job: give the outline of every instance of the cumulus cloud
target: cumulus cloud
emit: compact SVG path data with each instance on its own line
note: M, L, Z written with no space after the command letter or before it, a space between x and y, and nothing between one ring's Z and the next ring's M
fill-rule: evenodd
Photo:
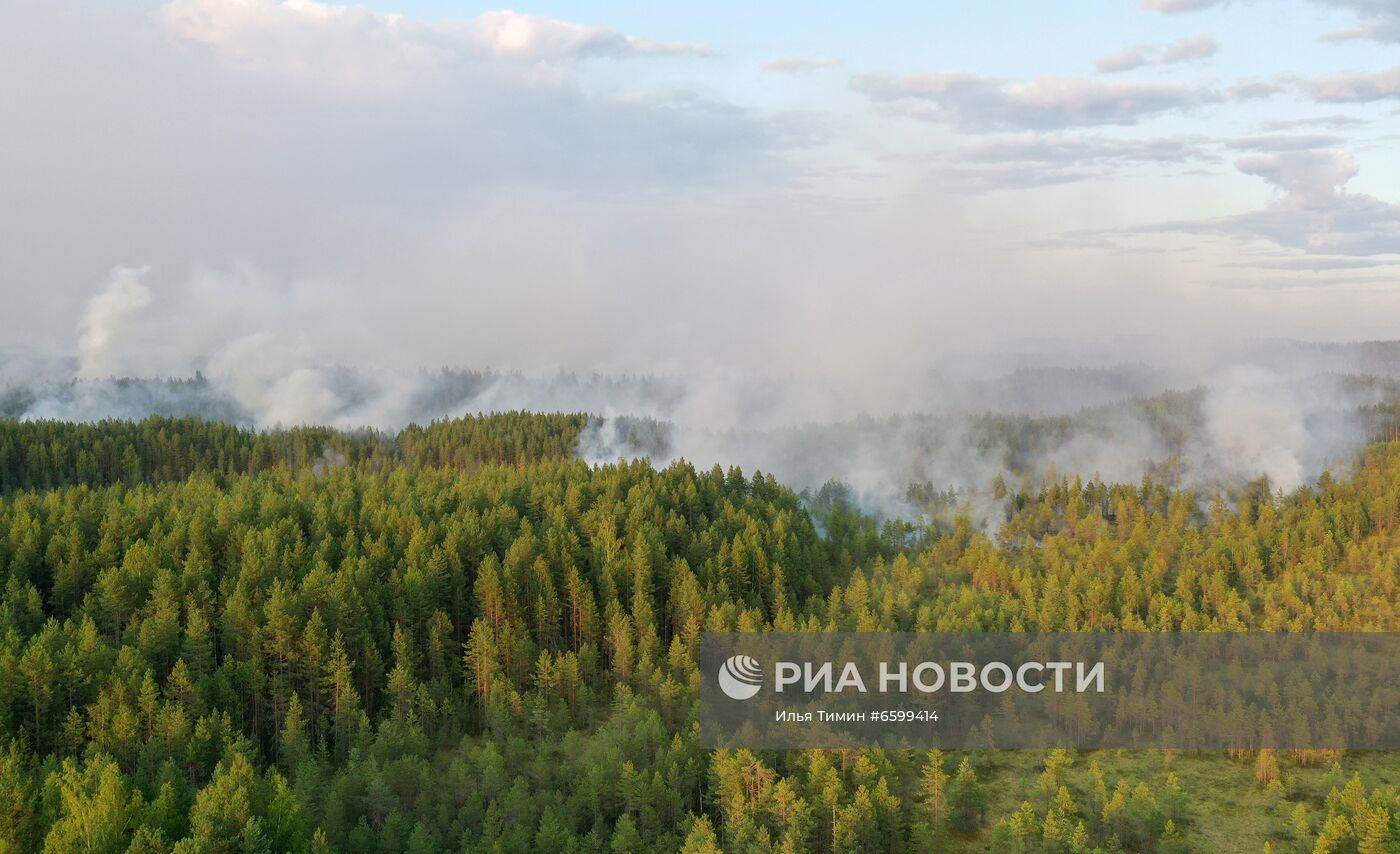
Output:
M225 59L250 69L349 87L383 89L398 88L426 70L444 66L460 57L460 46L433 26L421 24L398 15L381 14L360 6L336 6L307 0L230 2L223 0L174 0L159 8L159 20L170 33L183 41L204 45Z
M1305 81L1306 92L1315 101L1326 103L1347 103L1368 102L1400 98L1400 65L1389 69L1372 73L1347 73L1316 76Z
M806 56L788 56L774 59L761 64L761 71L791 74L800 74L841 66L844 62L838 58Z
M1166 45L1160 45L1144 43L1130 46L1096 60L1096 68L1102 73L1115 73L1133 70L1147 66L1168 66L1208 58L1216 54L1220 47L1218 40L1208 32L1186 37Z
M227 59L253 68L350 88L388 89L401 87L425 73L488 57L548 63L593 57L621 57L655 55L709 55L709 49L693 43L663 42L621 34L613 29L509 11L488 11L469 21L424 22L396 14L380 13L360 5L335 5L309 0L173 0L160 8L159 17L167 29L181 39L205 45Z
M1359 172L1359 168L1352 156L1346 151L1313 150L1309 151L1291 151L1244 157L1236 161L1237 168L1244 173L1262 178L1283 192L1282 203L1287 207L1303 209L1330 207L1341 197L1346 183Z
M1209 33L1202 33L1197 35L1183 38L1167 45L1163 48L1159 63L1165 65L1212 57L1219 51L1220 45L1217 39Z
M1257 78L1248 78L1232 83L1227 89L1227 94L1232 101L1247 101L1267 99L1286 90L1286 86L1278 80L1269 80Z
M1265 209L1232 216L1191 222L1166 223L1145 230L1221 235L1246 240L1264 240L1283 247L1321 255L1350 256L1400 255L1400 206L1369 195L1346 192L1346 184L1360 171L1357 162L1348 152L1333 150L1303 150L1251 155L1236 160L1236 167L1243 173L1261 178L1279 190L1279 196Z
M1153 63L1158 54L1159 46L1146 43L1142 43L1129 46L1113 53L1102 56L1095 61L1096 69L1102 73L1114 73L1133 70Z
M974 130L1006 128L1048 129L1101 125L1131 125L1151 116L1185 110L1221 100L1215 92L1179 84L1160 82L1106 81L1092 79L1046 75L1025 83L956 72L905 75L872 74L855 77L851 85L876 102L913 116L948 120L961 127Z
M462 28L474 44L491 54L533 60L554 60L588 56L620 57L650 55L684 55L709 56L714 52L704 45L688 42L665 42L625 35L605 27L591 26L510 11L485 12Z
M1363 194L1349 194L1322 208L1295 208L1277 206L1222 222L1223 227L1237 236L1263 238L1285 247L1325 254L1400 255L1400 206Z
M1400 5L1391 0L1321 0L1325 5L1352 10L1363 22L1357 27L1325 34L1321 38L1326 41L1343 41L1357 39L1364 39L1385 42L1400 42Z

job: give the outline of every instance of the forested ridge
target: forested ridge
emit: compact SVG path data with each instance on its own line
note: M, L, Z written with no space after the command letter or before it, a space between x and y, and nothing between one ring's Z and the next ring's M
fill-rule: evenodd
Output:
M466 468L486 463L511 463L573 456L588 416L514 412L436 421L425 427L411 425L395 436L368 429L347 433L318 426L263 431L192 417L151 416L139 422L108 420L90 424L46 420L21 422L0 419L0 493L18 489L43 489L80 484L99 486L120 482L131 485L181 480L197 472L252 474L274 468L325 467L370 461L379 466L396 462Z
M92 424L0 423L0 851L202 852L289 851L1261 851L1400 851L1400 758L1389 753L1100 751L701 751L696 741L696 638L705 630L1398 630L1400 444L1371 444L1348 470L1284 497L1260 483L1224 497L1195 496L1150 478L1131 486L1070 479L992 485L999 524L987 532L955 509L924 525L877 522L860 514L835 486L807 500L763 474L638 462L592 467L572 457L585 416L512 414L441 422L392 436L313 429L259 433L187 418ZM957 497L929 492L923 499L953 508Z

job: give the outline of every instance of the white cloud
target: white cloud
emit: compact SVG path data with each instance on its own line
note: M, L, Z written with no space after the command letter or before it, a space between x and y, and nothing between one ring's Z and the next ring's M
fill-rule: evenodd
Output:
M799 74L836 67L843 64L842 60L829 57L797 56L778 57L760 65L762 71L792 74Z
M1278 189L1280 196L1264 209L1231 216L1197 221L1167 223L1141 230L1225 236L1245 240L1265 240L1282 247L1312 254L1343 256L1377 256L1400 255L1400 206L1365 194L1348 193L1345 186L1359 171L1359 166L1349 152L1332 150L1287 151L1243 157L1235 162L1241 172L1261 178Z
M618 57L652 55L677 55L710 56L713 52L703 45L686 42L664 42L624 35L606 27L590 26L509 11L485 12L465 27L470 39L479 47L492 55L542 61L548 61L588 56Z
M1166 66L1208 58L1216 54L1220 47L1218 40L1208 32L1186 37L1166 45L1158 45L1145 43L1133 45L1096 59L1096 68L1102 73L1117 73L1136 69L1147 66Z
M1320 0L1327 5L1347 9L1356 13L1363 22L1358 26L1350 29L1323 34L1322 39L1326 41L1344 41L1356 39L1363 39L1384 42L1400 42L1400 4L1391 0Z
M1400 66L1372 73L1348 73L1316 76L1305 81L1305 89L1314 101L1326 103L1346 103L1367 102L1391 99L1400 99Z
M1231 100L1240 101L1263 100L1285 91L1287 87L1277 80L1268 80L1257 78L1247 78L1235 82L1228 87L1227 92Z
M483 59L509 59L539 63L555 63L592 57L620 57L658 55L709 55L707 48L692 43L662 42L625 35L608 28L507 11L486 12L469 21L425 22L356 5L335 5L309 0L172 0L160 8L159 18L170 32L182 39L204 45L225 59L250 68L350 88L382 91L400 88L428 73Z
M1370 123L1368 119L1338 114L1329 115L1265 121L1260 123L1260 129L1267 131L1280 131L1311 127L1326 127L1332 129L1339 129L1362 126Z
M1283 205L1292 208L1325 208L1335 204L1342 194L1345 184L1358 173L1359 168L1353 157L1345 151L1311 150L1273 153L1247 156L1236 161L1236 167L1242 172L1262 178L1283 192Z
M1121 139L1102 135L1022 133L985 138L940 160L941 176L951 185L967 190L1018 189L1067 183L1103 177L1128 165L1147 164L1180 165L1195 162L1208 162L1218 159L1207 150L1202 140L1182 137L1156 137L1141 139Z
M1095 62L1096 69L1102 73L1115 73L1133 70L1152 64L1156 58L1158 46L1146 43L1142 43L1126 47L1116 52L1099 57Z
M1149 116L1187 109L1222 100L1217 93L1180 84L1160 82L1112 81L1046 75L1027 82L1010 81L965 73L945 72L907 75L866 75L854 78L852 85L875 101L917 117L944 119L967 129L1019 128L1026 129L1047 129L1100 125L1132 125Z
M1306 151L1316 149L1323 149L1339 145L1345 142L1342 137L1318 134L1265 134L1238 138L1227 141L1226 146L1231 149L1264 152Z
M1289 207L1287 195L1284 204L1276 204L1263 210L1217 221L1215 231L1240 238L1267 240L1284 247L1317 254L1370 256L1381 255L1400 255L1400 207L1365 194L1341 194L1323 207Z
M1172 64L1206 58L1213 56L1219 51L1220 45L1217 39L1209 33L1202 33L1197 35L1183 38L1166 46L1163 51L1160 64Z
M242 0L173 0L159 9L159 21L177 38L208 47L225 60L253 70L347 87L387 90L401 87L420 74L458 59L461 47L433 28L396 15L381 14L359 6L335 6L307 0Z

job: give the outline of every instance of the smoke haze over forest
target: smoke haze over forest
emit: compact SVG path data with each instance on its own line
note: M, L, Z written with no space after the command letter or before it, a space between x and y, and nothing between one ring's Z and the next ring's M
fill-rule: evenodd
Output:
M1400 200L1393 199L1394 70L1384 71L1392 16L1368 3L1302 1L1283 25L1256 3L1131 4L1078 17L1031 5L1007 16L968 12L957 25L973 46L1016 30L1065 47L1021 67L1001 49L893 49L909 29L945 30L931 9L851 16L809 32L768 20L763 44L733 44L725 12L679 22L614 8L615 20L579 21L517 11L468 11L425 4L183 0L109 5L20 2L0 30L0 78L26 82L5 98L7 123L0 279L13 294L0 321L0 410L9 417L83 420L187 412L261 428L308 423L387 430L463 413L511 409L582 411L598 416L579 450L590 461L636 454L758 467L803 488L837 477L880 506L897 505L909 482L975 491L1001 471L1039 476L1048 470L1132 481L1171 458L1176 482L1207 488L1263 477L1287 490L1346 460L1375 426L1365 408L1395 400L1396 347L1339 343L1396 338Z
M29 419L91 420L192 414L263 429L311 424L396 431L408 424L475 413L512 410L585 412L595 416L580 440L579 455L594 463L635 456L761 469L800 489L816 489L832 478L844 482L867 504L893 514L907 511L910 484L976 496L999 474L1036 479L1054 473L1133 483L1149 472L1206 492L1267 477L1272 488L1288 491L1309 483L1327 467L1342 467L1382 421L1373 408L1400 398L1400 346L1389 344L1314 344L1287 341L1193 342L1146 336L1090 343L1043 340L1009 348L947 353L922 363L896 362L840 373L739 374L699 368L683 373L578 373L559 370L429 370L338 364L315 348L320 328L307 324L299 335L239 325L239 311L216 312L187 301L170 309L145 283L145 271L122 269L89 302L75 331L75 357L10 351L0 362L0 415Z

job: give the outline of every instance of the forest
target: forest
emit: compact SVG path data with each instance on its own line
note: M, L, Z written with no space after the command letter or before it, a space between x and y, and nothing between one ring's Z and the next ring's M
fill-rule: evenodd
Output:
M871 516L840 483L798 493L763 472L636 460L594 466L575 457L587 415L510 413L444 420L392 434L311 428L258 431L193 417L93 423L0 420L0 852L691 852L1358 852L1400 851L1400 755L1351 751L705 751L698 746L696 646L702 631L1398 631L1400 618L1400 444L1378 436L1338 470L1286 495L1262 480L1219 495L1193 492L1153 473L1134 484L1062 476L999 478L989 487L995 524L974 520L957 494L915 485L907 497L924 510L904 520Z

